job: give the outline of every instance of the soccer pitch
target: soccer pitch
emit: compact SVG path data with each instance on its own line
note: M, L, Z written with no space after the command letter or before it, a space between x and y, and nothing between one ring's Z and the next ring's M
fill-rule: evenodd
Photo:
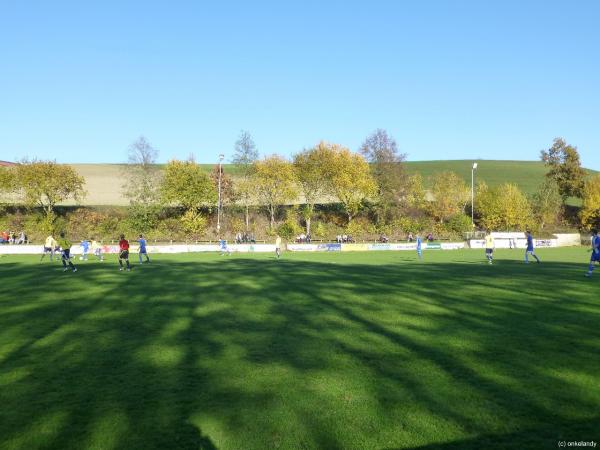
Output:
M497 250L493 266L487 264L483 250L427 251L419 263L414 252L285 254L280 261L270 255L154 255L151 265L137 266L137 255L132 255L133 271L119 272L115 255L103 262L74 260L80 271L63 273L59 263L39 262L39 257L2 257L0 265L0 449L10 449L394 449L526 449L557 448L559 441L600 441L600 267L591 279L583 278L590 255L582 248L537 250L543 264L523 264L523 250Z

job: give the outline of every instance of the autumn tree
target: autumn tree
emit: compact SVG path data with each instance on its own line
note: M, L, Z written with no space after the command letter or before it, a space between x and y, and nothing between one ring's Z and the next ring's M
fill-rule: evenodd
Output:
M129 200L129 209L130 219L134 227L144 232L155 226L161 208L159 191L161 174L156 164L159 152L148 141L145 137L141 136L128 147L128 160L123 170L125 183L122 187L124 196Z
M438 173L433 176L431 182L431 191L432 199L428 204L427 208L431 216L442 223L454 216L464 213L465 207L470 197L470 192L463 180L455 172L448 171Z
M569 145L561 138L555 138L550 149L541 151L541 159L549 169L547 176L555 181L558 186L560 194L564 203L568 197L580 197L583 187L585 174L581 166L579 154L576 147Z
M217 194L213 184L209 177L193 159L189 159L185 161L175 160L169 161L165 168L162 183L160 190L162 200L167 204L176 205L185 209L185 211L198 211L201 207L212 206L217 202Z
M327 172L326 183L328 183L332 192L342 205L347 215L349 224L352 219L361 209L365 200L377 194L377 186L375 181L372 176L370 168L364 157L359 154L352 152L348 149L335 144L330 147L333 151L326 167Z
M580 213L581 223L585 228L590 229L594 228L599 229L600 227L600 173L586 180L582 193L583 204Z
M426 192L423 183L423 178L419 173L415 173L407 178L407 187L406 191L405 200L407 206L416 210L424 210L427 204L426 199Z
M296 199L298 194L296 186L295 172L292 164L283 158L277 155L273 155L257 161L253 165L252 175L259 198L263 204L267 207L270 217L270 228L273 229L275 222L275 215L278 207L288 203Z
M557 183L552 178L546 178L545 180L538 188L531 198L531 205L533 209L534 215L541 228L544 228L547 224L556 223L559 219L561 215L563 206L561 197Z
M370 165L373 176L377 184L377 194L374 200L376 200L378 221L387 219L390 214L393 207L399 205L405 198L407 194L408 184L408 179L404 170L403 162L406 156L398 151L397 144L393 137L388 135L386 131L382 129L377 129L370 135L366 139L361 146L360 151Z
M256 191L256 187L252 180L254 164L258 159L258 151L249 131L241 131L238 139L235 144L234 151L234 156L231 162L237 165L240 171L240 178L236 181L235 186L236 194L240 203L245 208L245 231L248 232L249 228L249 213L250 207L255 201Z
M3 195L0 199L0 203L5 203L9 196L15 189L15 170L11 167L4 167L0 166L0 195Z
M479 219L479 224L484 228L494 230L521 230L533 224L533 219L530 212L531 207L527 198L514 183L506 183L490 189L485 183L480 183L478 186L475 205Z
M303 214L306 224L306 234L310 234L311 230L311 220L314 210L315 204L329 193L330 186L327 182L327 166L332 159L334 151L331 145L324 142L322 142L312 148L299 153L294 156L293 163L299 187L304 198L304 203Z
M25 204L32 207L37 206L42 208L48 217L52 217L56 205L69 199L80 201L85 195L85 179L78 174L72 166L65 164L59 164L54 161L31 160L22 162L13 167L14 173L13 183L14 187L22 197Z

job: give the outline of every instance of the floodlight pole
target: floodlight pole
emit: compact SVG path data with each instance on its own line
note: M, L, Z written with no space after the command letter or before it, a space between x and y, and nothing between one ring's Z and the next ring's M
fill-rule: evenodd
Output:
M472 228L474 229L475 225L474 224L474 171L477 169L478 163L474 162L472 166L471 188L471 210Z
M219 164L218 187L218 201L217 228L217 232L220 233L220 225L221 211L222 205L221 194L222 172L222 162L224 158L224 154L220 154L219 157Z

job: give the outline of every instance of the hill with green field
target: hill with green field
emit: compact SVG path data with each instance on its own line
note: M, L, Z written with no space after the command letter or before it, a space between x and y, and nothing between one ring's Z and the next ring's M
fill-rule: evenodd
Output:
M473 162L478 162L478 167L475 173L475 182L484 181L490 186L496 186L505 182L515 183L527 194L533 193L542 181L546 172L546 168L542 162L536 161L462 160L410 161L405 163L408 174L420 173L423 177L425 186L429 186L429 178L437 172L453 171L463 178L469 186L471 182L471 168ZM127 200L122 197L121 191L125 176L126 166L118 164L73 164L72 166L85 178L88 195L83 201L83 205L127 205ZM240 172L240 168L232 164L227 164L223 166L225 172L235 178ZM207 173L215 166L212 164L200 164ZM589 169L588 173L597 173Z

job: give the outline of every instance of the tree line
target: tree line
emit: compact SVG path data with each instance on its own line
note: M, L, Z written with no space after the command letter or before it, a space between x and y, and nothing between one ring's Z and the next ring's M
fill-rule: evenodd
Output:
M211 218L217 210L233 206L242 212L243 220L233 231L250 231L252 213L261 208L267 213L269 233L279 231L288 235L299 232L301 225L306 234L311 234L316 206L326 203L337 204L345 219L344 228L360 231L356 218L372 232L400 228L404 231L420 231L424 224L458 233L472 230L470 211L470 187L454 172L443 172L433 175L426 190L421 175L407 173L404 166L405 155L401 153L395 140L384 130L378 129L367 137L356 153L339 144L323 142L294 154L290 159L277 155L261 157L251 135L243 130L235 144L232 161L240 174L232 178L219 163L207 174L192 156L184 160L171 160L162 169L157 165L158 151L142 136L128 148L128 160L123 170L123 194L129 200L128 221L132 228L143 231L155 229L168 208L187 234L198 236L207 230ZM492 188L482 181L477 185L474 208L475 226L482 229L505 230L540 229L566 223L586 229L600 226L600 175L586 177L576 148L557 137L550 148L541 152L541 157L548 169L546 178L533 195L527 196L514 184L507 183ZM70 198L80 201L85 195L85 181L71 166L49 161L31 160L0 170L0 191L15 202L44 211L44 226L51 229L56 220L56 205ZM277 224L283 206L301 203L288 209L284 223ZM576 216L569 203L578 198L581 206Z

